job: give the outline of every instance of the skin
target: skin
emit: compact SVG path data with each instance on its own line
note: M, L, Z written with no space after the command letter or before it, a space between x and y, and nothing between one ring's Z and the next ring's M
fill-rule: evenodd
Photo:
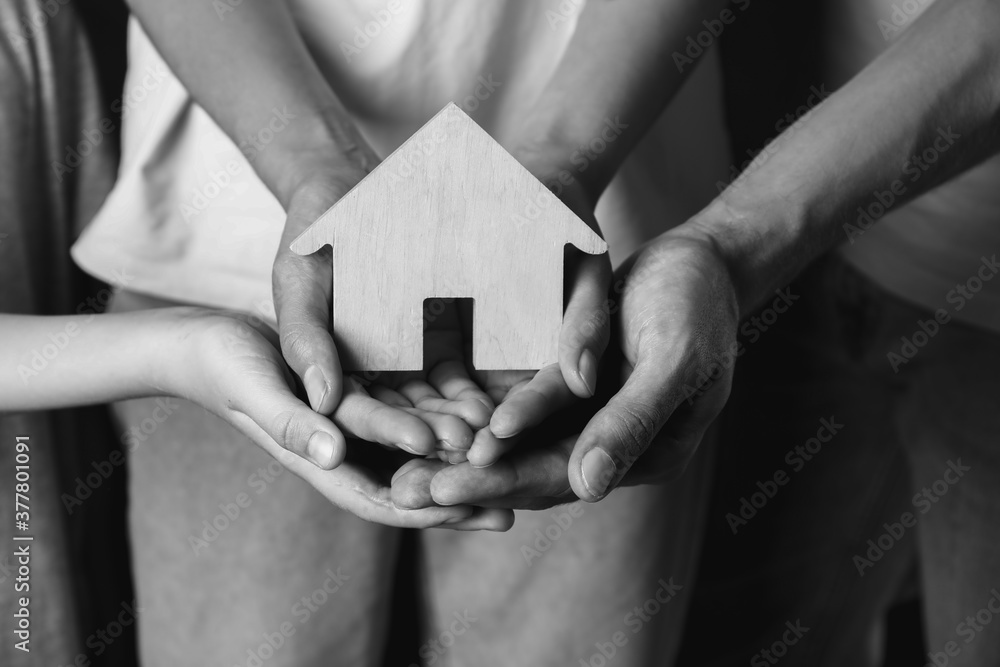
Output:
M576 435L561 439L542 432L538 445L501 465L479 470L459 466L437 470L430 479L428 497L442 504L468 502L484 505L542 507L577 498L596 502L618 485L665 479L681 471L725 402L732 374L731 356L739 320L819 255L844 238L842 224L853 221L856 207L870 202L874 190L886 191L895 179L907 180L903 170L908 158L932 144L940 128L950 128L959 135L952 148L906 191L903 201L910 200L1000 151L996 120L1000 109L1000 45L994 37L1000 26L1000 5L982 0L938 0L884 53L815 110L799 128L778 137L775 154L693 218L641 248L622 271L616 345L623 349L625 384ZM587 455L599 449L611 464L593 476L601 481L592 486L583 480Z
M0 404L9 411L51 409L159 395L173 396L191 401L225 420L297 475L306 480L334 504L368 520L400 527L429 527L446 524L470 528L500 529L510 524L507 511L485 512L469 506L410 511L393 506L384 475L370 463L372 443L393 445L408 437L408 423L395 418L396 412L353 388L348 388L336 411L343 421L363 424L361 430L349 432L353 445L346 460L337 461L337 469L327 472L310 461L312 440L317 433L328 434L335 429L330 419L313 411L297 396L295 378L277 350L275 333L261 322L255 325L242 316L195 308L161 308L125 314L46 317L2 314L0 320ZM33 351L53 336L68 341L43 369L31 374ZM367 419L353 420L353 413L365 415Z
M221 22L209 2L181 0L168 6L149 0L132 0L130 5L166 61L202 107L235 142L263 126L275 106L286 108L298 118L252 161L254 168L288 213L274 268L273 283L282 355L303 384L313 410L334 416L335 455L319 463L328 467L341 458L345 442L341 432L363 431L362 414L333 412L350 383L343 376L329 329L331 282L329 256L323 252L302 258L287 249L292 240L379 163L308 51L285 2L245 2ZM671 54L705 17L717 15L724 3L716 0L709 6L689 0L667 3L645 0L628 5L602 1L588 3L565 55L542 96L517 111L519 136L499 138L512 153L596 230L593 208L611 177L685 77L672 65ZM431 368L425 375L400 377L385 373L376 384L359 390L383 403L400 423L410 417L410 443L440 442L453 462L467 459L479 466L489 465L515 446L518 434L576 399L591 397L597 385L597 368L609 338L610 319L601 312L612 276L608 257L586 257L571 266L563 330L560 341L558 373L476 375L486 396L469 386L467 369L454 362L462 346L456 338L454 352L444 357L447 373ZM584 173L570 161L574 151L602 133L608 119L621 117L627 126ZM485 429L479 411L472 415L470 398L494 411ZM417 405L436 408L416 414ZM461 417L465 424L436 416Z

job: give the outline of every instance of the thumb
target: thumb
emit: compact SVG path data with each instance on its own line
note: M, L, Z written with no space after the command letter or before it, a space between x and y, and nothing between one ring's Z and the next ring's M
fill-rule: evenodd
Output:
M731 371L721 370L719 378L705 386L700 383L696 387L682 381L693 378L697 364L687 373L662 359L655 361L648 357L638 363L620 391L589 422L577 441L569 463L570 486L580 499L591 502L601 499L620 483L636 461L655 442L655 450L647 456L649 470L642 470L645 481L662 481L675 477L683 471L709 427L721 411L728 399L732 377Z
M341 366L330 328L331 275L329 251L324 251L308 256L298 256L284 246L276 258L273 276L273 291L280 338L280 347L285 360L302 382L314 410L329 415L338 405L343 390Z
M292 242L364 175L360 173L347 179L330 176L308 182L297 191L289 206L280 244L275 259L272 277L272 287L280 337L280 348L287 363L301 380L314 410L324 414L331 414L339 403L343 392L342 369L331 332L332 274L330 250L326 248L304 257L291 249Z
M319 468L330 470L341 464L346 454L346 442L343 434L328 418L316 412L296 397L278 377L255 380L249 395L234 405L229 415L229 421L260 445L274 443L278 446L310 461ZM273 445L264 449L273 450Z
M571 284L564 313L559 345L559 365L566 384L577 397L586 398L593 396L596 390L598 365L610 338L610 315L607 299L612 276L612 272L608 255L585 255L575 259L567 272Z
M669 416L673 406L669 401L669 375L662 366L655 368L653 363L640 361L629 376L624 385L588 423L575 444L569 463L569 478L572 489L580 499L593 502L602 498L617 484L639 456L643 454Z

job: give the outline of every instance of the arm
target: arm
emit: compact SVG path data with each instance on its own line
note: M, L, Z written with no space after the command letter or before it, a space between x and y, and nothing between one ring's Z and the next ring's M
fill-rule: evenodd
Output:
M893 46L813 112L800 127L777 138L777 151L762 165L724 193L695 218L646 245L625 267L619 295L622 344L629 376L622 390L587 424L570 457L569 478L575 493L585 500L597 500L620 482L640 455L645 456L628 480L657 479L683 469L708 427L725 404L731 383L737 323L767 294L785 284L810 261L842 240L842 227L859 205L867 204L875 190L886 191L897 178L908 183L903 199L914 198L1000 150L1000 41L1000 4L986 0L937 0ZM902 173L910 156L934 144L942 130L954 143L915 184Z
M379 162L317 66L295 24L290 10L284 0L248 0L220 15L212 3L201 0L177 0L167 3L150 0L128 0L131 8L165 60L193 97L238 146L248 135L255 135L271 121L274 108L286 109L295 120L252 160L254 169L287 210L299 185L308 178L310 170L342 163L344 168L358 170L362 176Z
M319 491L334 504L367 520L395 526L432 527L449 521L449 527L468 529L506 529L512 518L506 513L475 511L470 507L439 508L411 511L395 508L383 479L392 471L375 472L345 457L346 446L329 419L313 411L296 396L290 375L266 328L257 329L236 316L195 308L168 308L118 314L44 317L0 314L0 410L15 411L58 408L157 395L169 395L187 399L219 416ZM377 404L374 400L349 388L337 409L377 415L357 437L392 446L406 437L408 414Z
M304 384L313 408L328 415L335 408L343 389L339 359L329 332L330 276L329 259L323 252L302 258L288 250L291 241L371 170L379 160L359 133L313 59L295 25L290 10L282 0L245 0L231 11L218 15L214 4L203 0L178 0L169 3L152 0L130 0L131 7L169 65L197 101L237 145L266 128L277 107L294 120L252 159L253 168L283 206L288 216L274 267L273 286L283 354Z
M986 0L938 0L883 54L815 110L799 129L777 138L777 152L758 169L727 191L686 226L698 236L707 235L717 246L732 276L742 313L748 312L766 295L787 282L817 256L844 239L843 224L853 221L858 207L870 204L874 191L888 191L896 179L906 183L906 190L895 205L908 201L1000 151L1000 42L995 38L1000 27L1000 4ZM903 171L911 157L942 141L952 143L914 184Z
M729 0L710 0L704 3L693 0L640 0L624 3L607 0L596 0L587 3L562 60L542 94L527 113L523 133L515 140L515 152L528 153L551 173L547 174L557 182L561 169L583 185L592 206L636 144L653 124L695 66L675 61L674 54L683 52L688 37L704 29L703 20L718 20ZM596 138L607 138L607 148L598 155L574 161L573 154ZM739 10L727 9L734 17ZM607 131L610 120L612 133Z
M786 283L811 260L840 241L844 221L877 190L886 190L901 173L909 156L932 143L939 128L957 133L953 147L905 193L913 198L1000 150L1000 40L1000 5L986 0L937 0L889 50L813 112L799 128L779 137L779 151L691 220L648 243L619 268L612 297L618 312L625 384L587 424L575 442L563 440L548 448L518 451L491 468L441 471L430 490L435 501L486 504L505 495L537 507L565 500L566 484L582 500L597 501L618 485L661 481L680 474L729 396L738 322L763 296Z
M704 28L702 20L717 20L727 1L641 0L626 3L598 0L587 3L562 59L538 99L527 103L517 136L507 138L512 154L592 227L598 228L593 209L609 181L679 88L694 66L675 64L675 53L682 51L689 36ZM591 397L596 389L598 365L610 338L610 317L605 306L611 279L611 263L607 255L575 258L566 270L571 291L566 303L560 340L558 369L545 369L526 382L524 376L486 378L494 393L508 392L491 419L491 432L504 440L486 439L469 454L478 465L489 464L514 444L513 436L542 422L551 412L579 398ZM603 149L592 152L588 147L598 140Z

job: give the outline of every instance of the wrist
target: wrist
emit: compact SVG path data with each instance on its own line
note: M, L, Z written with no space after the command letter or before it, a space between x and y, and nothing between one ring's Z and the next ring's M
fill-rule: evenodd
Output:
M607 142L601 139L598 145L590 145L596 138L600 139L600 129L595 133L584 128L572 118L559 117L556 112L536 109L525 121L511 144L511 152L523 165L555 191L567 188L582 193L592 206L596 204L614 172Z
M154 348L149 357L152 361L141 374L152 395L167 395L192 400L191 388L201 385L201 381L192 375L202 367L198 360L200 341L207 326L214 316L213 311L196 307L172 307L147 311L151 319L150 326Z
M369 173L379 163L379 158L361 134L347 112L339 107L335 110L294 121L295 125L289 124L287 132L276 133L273 143L248 156L261 178L286 210L297 193L310 183L320 181L349 183L348 188Z
M821 244L809 244L805 242L806 218L804 210L792 201L779 198L750 202L724 193L689 221L669 232L699 240L710 245L726 266L733 283L741 316L751 311L770 293L788 283L819 251Z

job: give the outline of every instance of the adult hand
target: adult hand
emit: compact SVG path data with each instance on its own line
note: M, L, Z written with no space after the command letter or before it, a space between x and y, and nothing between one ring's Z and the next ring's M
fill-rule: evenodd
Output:
M411 461L393 478L393 499L407 507L469 503L483 506L539 509L576 498L597 501L618 485L662 482L682 473L705 433L728 399L735 351L738 314L734 285L711 237L691 222L649 242L619 268L612 299L617 321L615 346L621 349L620 376L624 384L605 404L603 395L585 407L594 413L578 436L557 432L558 424L546 423L537 433L489 468L475 468L467 464L443 467L435 462ZM578 407L549 421L579 418L582 408Z
M314 411L329 415L339 402L343 389L341 366L331 333L332 272L329 248L303 257L290 249L291 242L371 171L378 163L377 155L359 135L339 155L299 156L290 174L276 191L286 210L287 217L273 268L272 287L280 335L281 349L288 364L301 380Z
M467 458L471 464L480 467L492 465L515 446L521 433L541 423L552 414L577 400L594 396L597 384L598 367L610 337L610 318L606 302L612 274L609 256L572 253L565 268L566 300L559 342L558 362L538 371L498 371L474 372L473 376L497 404L489 423L489 428L478 431ZM562 156L542 142L533 141L522 144L512 152L520 162L555 193L559 199L596 232L600 231L594 212L596 197L580 180L573 178L569 170L560 167Z

